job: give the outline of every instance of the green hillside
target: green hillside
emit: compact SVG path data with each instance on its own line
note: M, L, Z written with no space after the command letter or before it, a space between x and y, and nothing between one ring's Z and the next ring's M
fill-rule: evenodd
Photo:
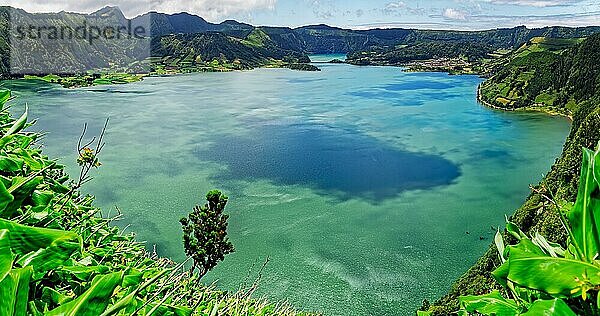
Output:
M152 57L150 61L150 72L159 74L170 71L175 72L218 71L249 69L272 65L280 65L291 62L308 62L308 57L303 54L278 48L270 42L269 37L261 31L255 31L243 40L220 33L206 33L169 35L152 39Z
M284 66L288 64L309 61L305 54L295 51L281 48L271 40L267 34L258 28L244 38L214 32L170 34L137 39L112 40L101 36L94 40L75 38L64 41L47 38L40 40L25 38L18 41L18 46L12 46L12 55L8 45L11 21L18 20L19 24L70 29L75 29L82 25L127 26L128 21L118 8L108 7L92 14L60 13L31 14L22 10L8 7L0 7L0 54L2 58L0 66L0 76L4 78L34 75L39 79L72 87L109 83L125 83L140 80L139 74L161 74L204 71L223 71L247 69L266 66ZM182 14L173 16L175 25L185 25L181 19L193 23L202 23L189 15ZM155 27L159 20L152 19L151 27Z
M571 115L576 108L578 103L586 100L595 95L596 91L594 83L598 75L598 71L594 65L595 51L599 35L593 35L586 40L578 39L557 39L535 38L500 60L500 66L496 66L493 76L480 86L480 100L492 106L510 110L531 108Z

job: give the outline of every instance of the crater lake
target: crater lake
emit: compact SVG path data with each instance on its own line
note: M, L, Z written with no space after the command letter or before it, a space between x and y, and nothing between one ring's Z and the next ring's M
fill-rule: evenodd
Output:
M12 110L21 113L27 100L32 118L40 118L33 129L47 132L45 153L60 160L71 174L78 175L76 145L84 123L89 123L88 135L97 134L109 116L105 148L100 157L103 164L83 190L96 196L98 205L106 209L121 209L124 217L119 226L127 226L160 255L178 260L184 259L179 219L189 213L194 205L203 203L206 191L217 188L228 194L229 236L236 250L206 276L206 283L216 282L218 289L238 289L242 280L253 283L265 258L270 257L256 295L278 300L289 300L296 307L311 311L324 311L326 315L412 315L425 298L435 301L489 247L495 231L529 194L528 185L539 181L559 154L570 127L567 119L536 113L510 113L491 110L478 104L475 95L481 79L475 76L452 76L440 73L406 73L394 67L364 67L319 63L322 72L302 72L283 69L261 69L240 72L195 74L146 79L134 84L69 89L34 81L15 80L4 84L18 95Z

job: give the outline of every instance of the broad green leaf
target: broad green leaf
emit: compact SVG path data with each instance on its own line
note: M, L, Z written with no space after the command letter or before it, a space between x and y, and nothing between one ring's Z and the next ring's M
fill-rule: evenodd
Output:
M595 178L594 173L594 168L595 160L600 159L598 153L584 148L579 187L576 201L572 209L567 215L572 228L574 239L572 241L581 251L585 261L592 262L600 248L600 237L599 233L600 219L600 214L593 214L598 210L599 201L593 195L594 191L598 189L598 183Z
M0 219L0 229L5 229L10 232L9 236L12 252L22 257L17 262L22 266L31 266L35 271L34 277L37 279L47 271L55 268L70 260L70 256L74 253L81 250L81 245L82 241L78 235L72 232L42 228L32 227L21 225L4 219Z
M90 288L84 292L81 296L70 302L60 306L46 313L47 316L77 316L100 315L106 310L115 289L122 281L123 275L122 271L95 277Z
M23 255L43 249L51 245L68 242L81 244L80 236L72 232L52 229L33 227L23 225L4 219L0 219L0 229L6 229L10 231L9 237L10 237L12 251L17 255Z
M9 90L0 90L0 109L4 109L4 106L6 102L10 99L11 95L11 91Z
M9 136L4 136L1 138L0 139L0 149L4 148L5 146L13 140L15 135L7 135Z
M39 157L35 157L31 155L30 150L22 149L18 149L14 151L24 162L30 169L34 171L38 171L44 168L45 166L45 162L41 159Z
M9 205L13 202L14 198L14 197L7 189L3 181L0 181L0 215L6 209L8 205Z
M109 268L106 266L99 265L97 266L64 266L59 269L66 272L67 272L82 281L89 280L92 275L103 274L109 272Z
M502 264L492 272L492 275L498 283L499 283L504 287L508 287L507 281L508 277L509 269L509 262L507 261Z
M8 274L12 268L13 259L13 255L10 249L10 240L8 237L8 230L4 229L0 231L0 281L4 280L4 279Z
M493 291L493 292L485 295L477 296L463 296L459 298L460 307L470 313L479 313L485 315L510 316L515 315L519 315L520 309L514 300L506 299L502 297L498 291Z
M54 196L54 192L50 191L42 190L43 191L37 190L36 189L31 196L31 200L32 200L34 206L47 206L51 201Z
M577 314L571 310L569 306L561 299L556 299L552 300L538 300L533 303L529 308L527 312L522 314L524 316L577 316Z
M25 268L13 270L11 273L18 275L19 283L18 281L17 289L15 309L15 316L21 315L25 315L27 310L27 303L29 299L30 281L34 270L30 267L25 267Z
M512 245L508 247L508 260L520 258L531 257L542 257L547 255L540 247L535 244L529 239L523 239L516 245Z
M8 275L12 268L13 260L13 255L10 249L9 230L0 230L0 282Z
M4 157L0 157L0 171L9 172L14 172L22 170L22 168L24 164L24 160L19 158L10 157L2 156Z
M107 316L116 315L118 312L136 302L135 298L138 294L149 286L153 284L161 277L165 274L173 270L168 269L164 269L140 286L136 287L133 292L124 297L104 312L101 316Z
M508 263L508 280L520 286L541 291L559 297L572 297L582 295L581 283L585 281L595 285L600 285L600 267L580 261L570 259L549 257L523 257L521 258L509 258Z
M508 233L509 233L518 240L520 240L527 237L520 229L518 226L510 221L509 221L508 217L505 217L506 221L506 229Z
M428 311L417 311L417 316L431 316L432 314L432 312Z
M22 269L13 269L0 283L0 297L2 300L2 304L0 304L0 316L16 316L27 315L27 307L29 291L29 283L32 272L31 268L24 268Z
M547 254L553 257L564 257L565 251L559 244L553 243L548 242L543 236L536 232L534 236L534 237L530 240Z
M504 255L505 251L505 247L504 242L499 229L495 234L494 241L497 249L502 263L504 263L506 260Z
M63 294L59 292L52 288L46 287L45 286L42 290L42 300L48 303L50 303L60 305L70 301L74 298L73 297Z
M43 181L43 177L39 176L37 177L30 177L26 178L22 177L14 177L12 185L8 188L8 192L13 195L14 199L0 214L4 218L8 218L12 217L15 212L21 207L23 202L26 198L30 197L33 192L37 187Z
M4 137L15 134L22 130L26 124L27 120L28 112L28 108L27 105L24 112L19 119L14 122L14 123L4 136Z
M24 256L18 260L18 264L22 266L29 266L33 267L35 271L34 278L37 280L44 276L46 272L57 268L61 266L67 266L72 265L71 255L80 249L80 244L76 242L61 242L50 245L48 248L43 248Z

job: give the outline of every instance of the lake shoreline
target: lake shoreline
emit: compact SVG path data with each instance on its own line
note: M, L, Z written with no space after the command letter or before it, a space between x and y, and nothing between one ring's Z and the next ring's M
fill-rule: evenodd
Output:
M568 114L555 111L542 107L529 106L520 108L511 109L499 107L492 104L483 99L481 93L481 84L479 84L477 88L477 95L476 93L477 102L484 106L495 110L507 112L534 112L546 114L552 116L558 116L566 118L572 123L573 122L573 118L572 114Z
M8 80L40 80L48 83L61 85L63 88L72 89L84 88L97 86L116 85L120 85L142 81L146 78L151 77L168 77L185 74L196 73L223 73L239 71L249 71L257 69L288 69L294 71L304 71L309 72L319 71L321 70L310 63L269 64L257 67L245 69L219 68L207 67L201 68L196 71L188 72L174 71L162 73L113 73L99 74L96 79L101 79L107 82L107 77L114 76L122 76L128 78L125 80L120 80L116 82L109 82L97 83L92 80L87 80L90 78L94 79L94 75L80 75L62 76L50 74L42 76L28 76L8 78L0 80L0 82ZM76 84L69 84L73 81L76 81ZM51 80L45 78L51 76Z

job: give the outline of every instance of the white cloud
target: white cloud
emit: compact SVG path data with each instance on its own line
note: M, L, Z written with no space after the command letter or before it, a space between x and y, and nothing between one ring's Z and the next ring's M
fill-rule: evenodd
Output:
M402 15L403 13L407 13L413 15L424 15L426 11L424 8L418 7L413 7L407 4L403 1L396 1L387 3L385 7L382 10L383 14L390 15Z
M463 11L456 9L450 8L446 8L443 12L442 14L445 18L453 20L466 20L467 16L467 13Z
M537 28L549 26L556 26L579 27L594 25L598 25L598 21L600 21L600 11L591 11L593 12L571 14L541 15L517 16L495 15L487 15L471 16L469 20L482 26L487 25L490 27L510 27L518 25L524 25L531 28Z
M571 5L584 1L582 0L484 0L487 2L494 4L503 4L523 6L541 7L545 7L566 6Z
M397 1L399 2L391 2L386 5L386 8L389 9L396 9L405 8L407 7L406 3L402 1Z
M118 6L124 12L126 16L131 17L151 11L156 11L168 13L188 12L200 15L208 20L215 21L238 14L245 14L255 10L273 10L278 0L197 0L193 1L183 0L113 0L109 1L89 0L56 0L52 1L42 0L0 0L0 5L9 5L15 7L24 9L30 12L55 12L63 10L77 12L89 13L108 5Z

